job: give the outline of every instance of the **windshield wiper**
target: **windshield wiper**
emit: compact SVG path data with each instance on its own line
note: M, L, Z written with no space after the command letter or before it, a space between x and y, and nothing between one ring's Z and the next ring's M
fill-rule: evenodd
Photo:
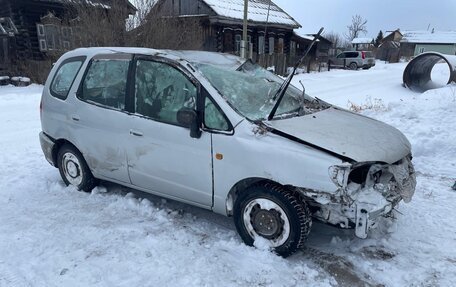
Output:
M272 120L281 102L290 83L297 69L307 55L314 44L317 41L324 29L325 28L321 28L318 33L314 36L314 38L308 47L305 53L301 58L300 60L296 62L292 71L285 81L282 84L277 91L272 100L276 100L275 104L274 104L273 108L267 118L268 120Z

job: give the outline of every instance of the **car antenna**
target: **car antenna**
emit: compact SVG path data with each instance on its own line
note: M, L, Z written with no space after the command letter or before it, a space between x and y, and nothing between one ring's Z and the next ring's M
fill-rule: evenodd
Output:
M271 120L274 116L289 85L297 69L301 64L310 51L310 50L315 43L321 35L324 29L323 26L319 31L314 37L314 38L308 47L305 53L304 54L295 64L292 71L287 78L281 85L273 98L273 100L277 99L273 107L273 108L267 118L267 120Z

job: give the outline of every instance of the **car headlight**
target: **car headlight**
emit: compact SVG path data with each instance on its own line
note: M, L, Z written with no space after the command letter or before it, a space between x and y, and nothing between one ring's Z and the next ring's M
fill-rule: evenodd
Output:
M348 182L348 178L351 168L351 164L345 163L343 164L330 166L328 170L329 171L329 175L331 179L335 184L337 187L342 188L346 187Z

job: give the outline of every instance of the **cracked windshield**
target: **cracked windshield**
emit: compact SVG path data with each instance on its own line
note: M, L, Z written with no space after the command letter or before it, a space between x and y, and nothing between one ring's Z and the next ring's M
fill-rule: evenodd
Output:
M241 71L232 71L207 64L194 64L199 70L234 108L245 117L253 121L266 119L270 113L277 99L276 94L283 80L262 68L247 61L241 68ZM306 115L328 107L317 100L305 94L297 88L290 85L287 90L281 103L276 112L275 119Z

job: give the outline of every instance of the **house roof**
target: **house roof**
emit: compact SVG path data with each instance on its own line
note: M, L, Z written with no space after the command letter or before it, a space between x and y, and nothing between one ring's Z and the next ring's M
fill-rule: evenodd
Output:
M355 38L350 42L353 44L368 44L372 43L372 38Z
M421 43L444 44L456 44L456 31L426 31L419 30L415 31L401 31L403 36L400 42L413 43Z
M297 38L301 38L308 41L312 41L314 39L314 35L300 32L301 31L293 31L294 36L299 37ZM320 41L318 38L317 42Z
M275 24L292 26L296 29L302 26L294 19L273 2L268 0L248 0L248 20L253 22ZM242 20L244 15L244 0L203 0L209 7L213 9L215 13L221 16L238 20ZM268 9L269 11L269 18L268 15Z
M111 9L114 0L36 0L34 1L41 2L50 2L66 4L86 4L95 7L97 7L105 9ZM134 11L138 10L131 3L129 0L124 0L125 3L126 1L127 6L130 10Z

